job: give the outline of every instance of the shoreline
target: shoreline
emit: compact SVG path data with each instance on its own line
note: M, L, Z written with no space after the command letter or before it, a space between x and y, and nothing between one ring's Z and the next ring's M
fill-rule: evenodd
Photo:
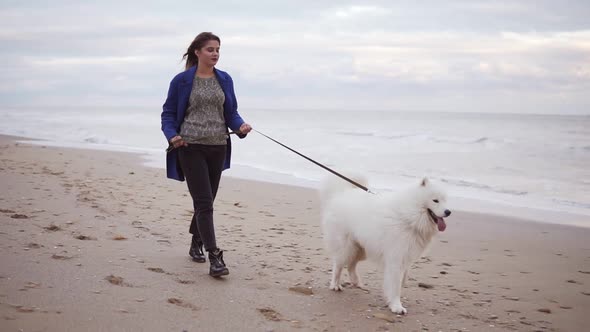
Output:
M514 219L515 221L536 222L559 225L566 225L585 228L590 228L590 216L574 212L549 209L534 208L474 198L460 197L452 197L452 191L451 196L456 206L455 210L460 210L464 212L482 215L495 215L502 218ZM315 191L320 183L311 180L298 178L289 175L266 171L238 164L234 164L229 170L224 171L223 177L247 181L260 182L279 185L298 187ZM141 166L161 170L166 168L156 165L165 165L165 154L158 162L149 153L139 149L135 151L127 149L116 150L109 146L105 147L95 143L89 147L82 143L62 144L48 140L0 134L0 137L28 144L51 146L57 148L110 152L134 155L139 157L138 162Z
M92 331L161 330L280 331L523 331L583 331L590 323L587 312L590 307L590 230L586 228L522 221L493 215L454 211L446 231L437 235L424 257L414 264L402 293L408 316L391 315L382 296L382 273L373 262L360 262L359 272L368 289L362 290L346 286L342 293L328 290L331 267L330 259L323 248L318 201L315 191L305 188L223 177L215 206L216 234L231 274L219 281L208 276L208 264L192 263L187 254L190 241L188 230L192 205L185 183L166 179L163 170L141 166L141 156L127 153L60 148L18 143L0 135L0 181L3 185L0 202L0 317L6 330Z

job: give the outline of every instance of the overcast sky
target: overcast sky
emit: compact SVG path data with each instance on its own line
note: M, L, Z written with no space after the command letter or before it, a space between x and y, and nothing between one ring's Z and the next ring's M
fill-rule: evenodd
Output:
M590 114L590 1L548 0L524 1L443 0L435 1L323 1L319 0L275 1L269 0L247 1L3 1L0 6L0 106L121 106L160 110L171 78L184 68L180 58L198 32L212 31L221 37L221 57L218 68L229 72L234 79L241 109L371 109L451 111Z

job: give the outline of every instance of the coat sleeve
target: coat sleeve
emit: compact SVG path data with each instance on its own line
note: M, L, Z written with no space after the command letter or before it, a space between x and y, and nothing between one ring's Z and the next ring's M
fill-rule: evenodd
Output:
M242 119L237 110L238 106L237 100L234 89L233 79L228 75L229 88L229 92L233 100L231 109L230 110L230 119L228 119L228 123L230 128L234 131L238 131L240 127L245 121ZM238 137L243 138L247 136L244 134L238 134Z
M178 134L177 131L178 126L177 121L178 92L178 79L176 78L171 81L169 88L167 97L165 102L163 105L163 110L161 114L161 128L167 140L168 141Z

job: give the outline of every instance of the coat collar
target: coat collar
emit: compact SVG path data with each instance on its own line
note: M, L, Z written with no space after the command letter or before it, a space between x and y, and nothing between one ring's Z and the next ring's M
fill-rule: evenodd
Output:
M196 74L197 66L192 66L184 72L183 79L183 83L186 84L192 84L195 74ZM226 81L226 77L225 73L215 68L214 67L214 71L215 75L220 82L224 82Z

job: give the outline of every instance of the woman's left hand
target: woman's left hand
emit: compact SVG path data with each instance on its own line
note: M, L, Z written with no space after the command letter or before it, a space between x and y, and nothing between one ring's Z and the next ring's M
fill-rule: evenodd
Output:
M239 130L241 134L245 134L249 133L252 129L252 128L248 123L244 123L240 126Z

